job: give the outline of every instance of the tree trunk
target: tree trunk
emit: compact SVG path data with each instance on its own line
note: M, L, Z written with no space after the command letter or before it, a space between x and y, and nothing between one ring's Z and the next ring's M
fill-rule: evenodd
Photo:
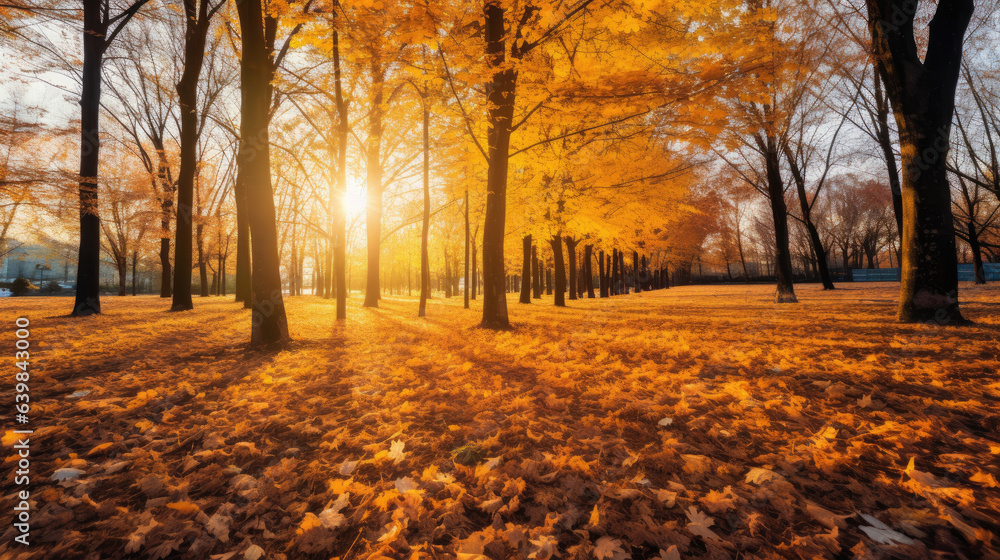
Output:
M585 245L584 254L584 275L588 299L593 299L595 297L592 268L593 245L587 244L589 245Z
M897 232L902 238L903 220L902 193L899 172L893 147L888 121L889 109L889 101L883 90L881 77L877 60L873 59L874 73L873 77L875 94L877 127L876 136L886 164L894 215L897 227Z
M160 298L172 297L172 267L170 259L170 226L173 215L173 199L174 187L168 179L168 165L164 147L161 145L156 147L158 161L157 178L160 184L161 227L159 256L161 268L161 283Z
M527 235L522 238L523 248L523 252L522 269L520 291L520 304L531 304L531 283L523 280L532 277L532 235Z
M506 330L510 326L507 310L506 295L503 289L504 274L504 245L507 179L510 139L514 107L517 73L505 62L505 9L502 4L490 2L484 8L485 23L484 30L487 61L492 71L490 81L486 84L488 132L488 160L487 189L483 244L484 301L482 327Z
M567 257L569 273L569 300L577 300L577 288L578 280L577 275L576 256L575 249L577 244L576 240L569 237L564 238L567 251Z
M195 176L197 172L197 148L199 132L197 109L198 84L204 58L206 38L209 21L207 0L184 0L185 21L184 70L176 87L180 114L180 163L177 184L177 221L175 231L175 254L172 311L188 310L193 308L191 289L193 202ZM206 295L207 274L204 270L204 260L199 246L199 263L202 279L201 294Z
M126 253L123 252L120 258L116 259L119 283L118 296L127 296L127 283L128 263Z
M946 168L955 93L961 65L963 37L974 10L973 0L956 0L938 3L931 23L924 61L912 44L915 12L907 0L868 0L869 27L874 51L899 130L902 174L901 182L903 215L901 293L898 316L901 322L967 323L959 310L957 264L950 190Z
M200 297L209 297L209 291L207 269L207 261L206 261L203 249L203 242L201 238L203 226L199 224L198 229L198 256L199 264L200 286Z
M775 231L777 286L775 303L797 303L794 292L792 266L789 245L789 235L787 219L787 209L784 197L784 186L781 176L778 147L775 138L768 136L765 143L766 151L765 155L768 195Z
M790 167L795 184L803 221L808 233L811 247L815 257L815 261L824 290L831 290L835 289L829 269L826 249L823 245L817 229L812 219L811 212L812 208L805 189L805 179L790 147L786 144L783 149Z
M633 251L633 284L635 293L641 293L642 289L640 278L640 266L639 257L637 251Z
M225 275L222 252L222 243L221 226L218 230L217 241L217 272L219 281L216 285L215 295L219 296L224 295L224 288L223 284Z
M379 59L375 58L371 62L373 96L369 121L369 135L367 145L367 212L366 219L367 241L367 281L363 307L377 307L380 296L380 251L382 210L382 177L381 146L384 94L384 70Z
M266 41L261 0L244 0L237 7L242 35L241 80L242 128L238 164L246 179L245 192L247 216L253 238L251 283L252 303L251 346L267 346L284 344L288 339L288 330L282 295L278 252L276 218L270 172L269 143L269 114L274 74L269 53L271 49ZM277 22L268 16L268 26L276 26Z
M464 270L464 287L463 291L464 301L464 309L470 309L470 285L471 281L470 276L470 237L469 214L469 202L468 189L465 192L465 247Z
M235 301L244 303L244 308L251 308L252 304L250 230L246 198L247 182L244 172L238 168L234 192L234 196L236 204L237 242L235 282ZM247 130L247 124L245 116L241 112L241 131Z
M98 211L98 172L100 141L99 123L102 65L107 27L102 21L101 8L103 4L100 0L84 0L83 5L84 26L83 45L82 91L80 100L81 114L81 151L79 172L80 234L78 253L77 280L73 316L84 316L101 313L99 294L100 272L100 221Z
M138 256L137 251L133 251L132 266L132 295L135 296L137 295L137 287L138 281L136 273L137 271L137 264Z
M614 296L619 294L618 277L618 254L617 249L613 248L611 258L609 263L610 269L610 274L608 275L610 279L610 295Z
M444 278L444 298L451 298L452 296L451 268L448 256L447 247L445 247L444 252L444 267L445 271Z
M348 113L348 104L344 98L342 88L342 76L339 49L339 33L335 28L332 32L334 68L334 91L338 114L337 135L338 140L337 159L337 191L335 200L332 247L333 251L333 266L330 271L332 284L336 290L336 317L338 321L346 321L346 304L349 288L347 279L346 252L347 237L346 228L346 207L344 203L347 189L346 157L349 132ZM427 169L427 110L425 106L424 111L424 146L425 186ZM425 193L425 205L424 240L427 236L429 195ZM429 268L423 273L427 276L426 291L430 295ZM340 4L335 0L335 5Z
M599 294L601 298L605 298L609 297L609 282L605 270L605 254L603 250L599 252L598 265L599 263L599 273L598 277L599 283Z
M974 265L974 276L976 284L986 284L985 270L983 265L982 252L981 246L979 240L979 233L976 229L974 221L970 219L968 223L968 229L969 243L972 253Z
M472 281L471 299L475 300L477 296L478 283L477 250L477 245L475 241L475 235L472 241L472 253L471 260L472 264L471 283Z
M423 209L421 243L421 291L418 316L423 318L426 314L426 303L430 295L430 278L429 251L428 247L430 214L431 209L429 183L429 110L426 105L428 99L424 98L423 115Z
M554 263L554 306L565 306L566 279L562 251L562 240L558 234L549 241L553 251Z
M533 277L532 288L533 286L533 298L538 300L541 296L542 290L542 274L540 264L541 264L537 255L537 246L533 246L532 249Z
M619 276L622 286L621 294L628 295L629 293L628 282L627 284L628 277L626 273L626 268L624 264L624 254L623 250L618 252L619 260Z

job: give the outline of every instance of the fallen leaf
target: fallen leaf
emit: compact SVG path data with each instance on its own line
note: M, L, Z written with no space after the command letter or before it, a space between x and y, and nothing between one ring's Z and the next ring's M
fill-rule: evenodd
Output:
M872 526L860 526L860 529L873 540L878 543L887 545L900 544L916 544L916 541L900 533L893 530L876 518L867 514L862 514L862 517Z
M625 552L621 546L623 541L606 536L602 536L597 541L593 551L594 557L599 560L610 559L614 559L620 556L624 556Z
M244 560L258 560L264 556L265 552L262 548L256 545L252 544L244 551L243 556Z
M685 513L690 522L686 526L689 532L704 539L716 542L722 542L721 537L709 529L714 523L715 520L701 512L695 507L691 506Z
M388 458L393 460L397 464L402 461L405 457L405 451L404 453L405 443L400 440L392 440L390 448Z

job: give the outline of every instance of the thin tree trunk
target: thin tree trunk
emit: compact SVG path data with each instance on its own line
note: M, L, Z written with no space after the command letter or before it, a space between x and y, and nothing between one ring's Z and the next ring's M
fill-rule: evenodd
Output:
M803 222L808 232L811 248L815 258L814 262L818 270L820 279L824 290L831 290L835 289L829 269L826 249L823 245L818 231L812 218L811 207L805 188L805 179L789 146L786 144L783 149L790 167L795 185Z
M251 308L252 302L251 269L251 251L250 228L246 198L247 180L242 170L238 169L234 192L236 206L237 240L235 290L235 301L244 303L244 308ZM241 130L246 130L247 123L245 117L241 113Z
M203 226L199 225L198 228L198 256L199 264L200 286L200 297L208 297L209 291L207 269L207 261L206 261L203 249L203 242L201 238Z
M452 292L451 269L447 250L447 246L445 246L444 253L444 266L445 270L444 281L444 298L452 298Z
M470 237L469 214L469 202L468 189L465 192L465 248L464 271L464 287L463 291L464 299L464 309L470 309L470 285L471 281L470 276Z
M346 304L349 288L347 279L346 248L347 241L346 224L346 207L344 203L347 189L346 155L349 132L348 113L348 104L344 98L342 88L342 78L339 48L339 33L335 28L332 33L333 43L334 77L334 91L338 115L337 134L338 141L337 150L337 190L335 198L332 247L333 253L332 283L336 289L336 317L338 321L346 321ZM427 110L425 106L424 111L425 188L426 190L427 148ZM429 195L425 192L425 206L424 239L426 244L428 216ZM427 275L426 290L429 295L429 268L423 273ZM335 0L334 5L339 7L339 2Z
M902 195L900 177L895 155L888 122L888 118L890 110L889 103L882 86L882 80L878 68L878 61L873 58L872 63L875 71L873 79L875 92L877 125L876 136L886 164L894 215L897 227L897 233L902 237L903 225L903 216Z
M619 291L618 282L618 256L617 249L613 248L609 264L610 268L610 272L608 276L610 280L610 295L613 296L618 295Z
M172 267L170 259L170 226L173 215L173 200L174 188L168 177L169 166L163 146L159 145L156 150L158 160L157 179L160 185L161 228L159 257L161 268L161 283L160 298L172 297Z
M576 240L566 236L564 239L567 251L567 258L569 273L569 300L577 300L577 285L578 281L575 249L577 244Z
M424 97L423 116L423 210L421 244L421 292L418 316L423 318L426 314L426 303L430 295L430 275L428 241L429 240L430 202L429 177L429 111L426 105L427 101Z
M592 299L595 298L592 267L593 245L587 244L584 249L584 275L586 286L588 299Z
M472 263L472 269L471 280L472 284L471 299L475 300L477 296L478 281L477 254L477 245L475 241L475 236L473 236L471 248L472 248L472 255L471 259Z
M768 195L775 231L777 286L775 303L797 303L794 291L788 227L787 220L787 210L784 197L784 187L780 172L779 156L777 143L775 139L768 136L765 142L766 152L766 171Z
M198 84L205 54L205 47L210 18L207 0L183 0L185 15L184 70L176 87L180 112L180 164L177 185L177 220L175 232L175 254L172 311L188 310L193 308L191 289L193 202L197 164L197 148L199 132L197 108ZM207 296L207 275L204 269L204 260L199 246L199 263L202 281L201 294Z
M541 296L542 290L542 275L540 265L541 264L537 255L537 246L533 246L532 249L533 277L532 288L533 286L533 298L538 300Z
M619 277L622 285L622 289L621 293L624 295L629 295L628 277L626 272L626 268L624 262L624 254L623 250L618 252L619 258Z
M974 221L970 219L967 227L969 239L969 243L973 257L974 267L974 276L976 284L986 284L985 272L983 264L981 245L979 241L979 233L976 228Z
M554 306L565 306L566 279L562 251L562 241L560 235L556 235L549 241L553 251L554 263Z
M637 251L633 251L633 284L635 293L641 293L642 289L640 281L640 274L639 257Z
M367 143L367 216L366 220L367 238L367 258L368 268L364 307L377 307L380 296L380 251L382 210L382 177L381 146L384 94L384 71L380 59L376 58L371 61L372 85L373 96L369 121L369 135Z
M133 251L132 266L132 295L135 296L137 295L137 287L138 281L136 273L137 271L137 265L138 255L137 251Z
M599 281L599 293L601 298L605 298L609 297L609 280L605 271L605 254L603 250L599 252L598 265L599 263L599 273L598 277Z
M524 280L532 277L532 248L532 235L525 235L522 240L523 247L522 270L520 286L520 304L531 304L531 283Z

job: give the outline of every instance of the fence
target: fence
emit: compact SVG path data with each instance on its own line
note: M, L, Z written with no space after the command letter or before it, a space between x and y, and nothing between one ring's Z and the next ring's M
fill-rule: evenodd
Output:
M881 269L852 269L853 282L885 282L900 281L901 272L899 268L885 268ZM970 264L958 264L958 277L959 281L966 281L970 282L975 280L974 271L974 265ZM987 281L1000 281L1000 263L984 263L984 272Z
M986 281L1000 281L1000 263L984 263L983 265ZM958 271L959 281L975 281L974 264L960 264L958 267Z
M887 282L900 281L901 275L899 268L885 268L883 269L853 269L852 272L853 281L858 282Z

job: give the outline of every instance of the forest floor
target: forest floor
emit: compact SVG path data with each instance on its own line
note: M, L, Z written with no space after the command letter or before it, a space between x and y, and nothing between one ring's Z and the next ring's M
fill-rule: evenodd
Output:
M550 296L523 306L509 296L513 332L479 330L477 304L468 312L459 298L432 300L426 319L417 319L415 298L385 297L379 309L362 309L354 293L346 325L335 325L333 303L305 295L286 301L293 344L285 352L265 354L246 350L250 314L226 298L196 299L194 312L166 313L167 302L155 297L105 297L102 317L65 318L71 298L36 298L0 300L3 341L11 341L14 317L29 316L32 347L31 547L13 544L14 530L7 522L0 547L0 559L208 558L226 560L401 557L458 558L1000 558L1000 288L962 285L962 308L975 327L894 324L898 284L842 284L832 293L798 285L799 305L774 305L771 286L688 287L552 306ZM13 504L14 433L5 433L4 503ZM13 376L5 374L0 393L12 404Z

